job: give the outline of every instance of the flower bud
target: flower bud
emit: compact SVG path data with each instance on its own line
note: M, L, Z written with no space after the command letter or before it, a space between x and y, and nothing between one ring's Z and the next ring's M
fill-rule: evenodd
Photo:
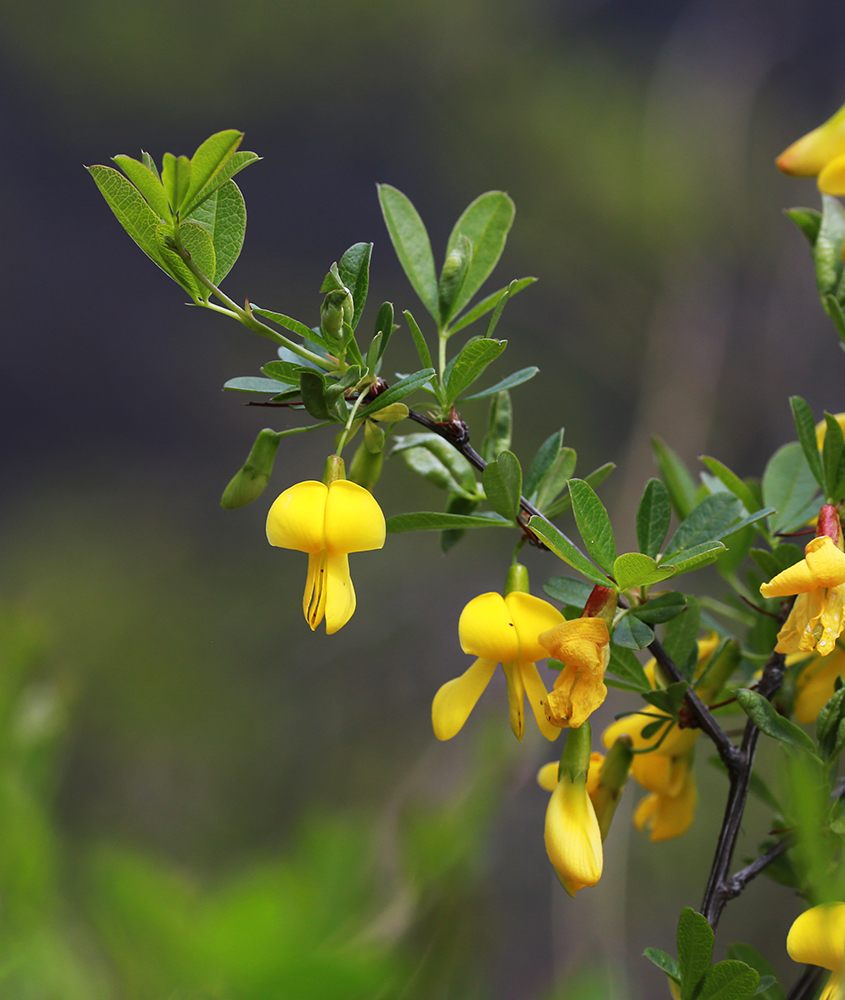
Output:
M343 460L338 454L333 454L327 457L323 479L323 483L328 486L334 481L346 479L345 465Z
M321 307L321 330L330 342L338 342L343 340L343 322L350 323L354 310L354 305L351 293L346 288L332 290L327 293Z
M236 509L252 502L259 497L265 488L272 472L274 461L282 435L266 427L259 433L244 465L229 482L221 498L221 506L225 509Z
M509 568L507 573L504 594L506 596L513 592L530 593L528 570L525 566L519 563L515 562Z
M378 481L382 470L384 459L384 452L372 453L363 442L358 448L352 460L349 470L349 479L366 489L371 491Z
M586 602L581 617L598 617L603 618L610 629L612 625L618 602L618 592L612 588L596 585L593 589Z
M831 538L840 550L843 550L843 537L839 515L834 505L826 504L821 507L819 514L816 531L816 537L827 536Z
M601 840L605 841L614 814L627 780L633 759L633 744L630 736L622 735L613 744L602 765L597 786L590 794L601 833Z

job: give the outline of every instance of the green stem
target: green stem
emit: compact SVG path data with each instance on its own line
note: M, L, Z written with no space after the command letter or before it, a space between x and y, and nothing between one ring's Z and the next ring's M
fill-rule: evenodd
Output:
M258 334L268 338L283 346L300 356L324 369L329 369L327 359L310 351L256 319L252 313L242 308L232 300L201 271L194 262L190 254L182 244L177 230L174 234L174 242L177 253L198 281L220 299L228 308L224 310L217 306L206 302L203 306L234 317L249 329Z
M323 421L316 424L293 428L283 431L277 433L279 437L283 437L290 436L294 434L310 432L317 429L332 425L335 421Z
M350 430L356 414L362 402L366 395L366 392L360 392L353 405L349 413L346 424L337 444L336 453L339 457L349 437Z
M446 364L446 345L448 337L443 330L438 330L438 354L439 380L441 392L445 391L444 382L444 375Z

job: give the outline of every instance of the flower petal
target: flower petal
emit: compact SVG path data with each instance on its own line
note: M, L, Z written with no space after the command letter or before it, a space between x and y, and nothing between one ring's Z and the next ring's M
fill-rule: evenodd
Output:
M518 663L503 663L502 667L506 677L510 724L513 732L517 739L521 741L524 734L524 700L525 690L521 673Z
M548 602L523 592L513 591L504 598L510 617L516 629L520 645L520 660L534 662L548 657L548 651L539 644L538 638L541 633L553 628L564 621L562 614Z
M688 771L683 785L678 795L672 796L654 793L642 801L635 812L634 819L638 829L642 829L644 824L650 827L650 841L656 842L675 838L684 834L693 822L697 800L697 789L692 771ZM649 807L643 806L648 801Z
M325 549L331 553L346 553L371 550L383 547L385 540L385 519L380 507L370 492L357 484L347 480L335 480L329 485L325 511Z
M833 116L821 125L799 139L778 157L776 162L779 168L786 173L798 176L812 176L820 173L827 164L845 152L845 109L840 108Z
M805 559L807 564L817 580L819 585L825 587L837 587L845 583L845 555L830 537L824 535L811 540L805 548Z
M316 553L310 553L308 569L303 601L303 608L304 616L313 632L324 618L326 598L326 587L325 566L326 556L325 552L321 551Z
M603 854L599 825L584 781L573 782L566 774L558 783L550 799L545 820L545 841L547 853L567 892L572 896L582 887L595 885L601 877L603 864Z
M833 696L836 677L845 677L845 653L837 647L828 658L815 657L803 670L797 680L797 695L794 707L796 719L804 725L815 723L820 709Z
M597 674L590 670L567 665L555 681L554 690L549 693L546 703L546 714L551 724L560 727L579 728L606 698L607 689L603 682L601 674Z
M326 557L326 584L325 613L327 634L334 634L349 621L356 608L356 598L348 567L348 557L345 553L337 554L329 553Z
M311 553L320 552L324 547L324 517L328 492L327 487L319 481L304 481L285 490L274 502L268 512L266 526L267 538L271 545Z
M469 602L462 611L459 622L459 636L463 651L495 662L507 663L519 659L519 642L517 632L504 599L500 594L491 592L480 595Z
M450 739L459 732L490 680L496 667L496 662L479 658L459 677L449 681L440 688L435 696L432 707L432 719L435 736L441 740Z
M566 621L539 635L539 644L557 659L568 665L603 673L607 660L604 654L609 642L609 635L606 623L603 618L580 618Z
M787 948L790 958L797 962L819 966L837 972L842 970L845 957L845 903L839 902L812 907L799 916L792 925L787 938Z
M549 792L553 792L558 782L559 762L553 761L542 766L538 772L537 777L537 781L541 788Z
M817 579L805 559L803 559L779 573L768 583L763 583L760 587L760 594L766 598L785 596L810 592L819 586Z
M535 663L521 661L519 665L528 701L538 726L542 734L551 741L556 740L560 734L561 729L552 725L547 719L544 706L549 695Z
M820 191L829 195L840 196L845 194L845 154L832 159L819 173L817 184Z

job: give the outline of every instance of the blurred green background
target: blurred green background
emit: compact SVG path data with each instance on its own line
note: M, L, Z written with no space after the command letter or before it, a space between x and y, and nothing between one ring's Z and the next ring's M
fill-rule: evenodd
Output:
M717 775L698 761L703 807L689 835L657 846L631 831L629 793L606 846L605 877L570 901L546 861L541 833L546 796L533 782L537 766L552 756L531 737L520 749L507 731L500 677L462 734L443 746L430 734L429 703L437 687L466 666L456 638L459 609L478 592L501 588L512 539L471 536L444 557L434 536L391 536L384 551L352 557L360 609L340 635L311 635L300 613L305 557L267 547L262 524L270 498L292 482L319 476L331 439L284 441L266 504L223 513L218 497L268 415L219 390L226 378L256 373L273 349L222 318L183 307L184 295L124 235L82 167L120 153L191 153L210 132L236 126L264 160L239 177L250 215L245 248L225 290L316 323L322 275L352 242L376 242L366 329L382 299L417 308L390 249L375 197L376 181L405 190L429 225L438 262L454 218L482 190L506 189L517 204L516 223L491 288L530 273L540 280L510 305L498 330L511 344L496 374L539 363L538 379L515 391L515 451L525 459L559 425L587 470L609 459L619 466L605 488L621 545L633 541L632 510L653 466L647 441L658 432L688 461L713 453L744 475L759 474L770 451L794 435L786 396L801 393L817 412L844 410L840 350L816 299L806 246L780 209L818 201L813 182L781 179L771 161L784 146L833 112L845 96L845 11L827 0L799 6L782 0L350 0L199 2L188 0L34 0L4 7L0 51L0 222L4 323L0 659L0 994L22 1000L233 1000L385 998L627 1000L663 995L662 977L638 957L647 944L672 950L678 910L699 903L724 794ZM727 909L717 951L736 937L756 945L792 980L781 942L800 902L763 879ZM443 502L389 461L378 494L387 514ZM752 806L739 854L753 854L770 818ZM529 553L535 589L558 567ZM400 330L392 347L396 371L413 362ZM464 412L478 439L486 410L481 401ZM611 697L597 728L629 704Z

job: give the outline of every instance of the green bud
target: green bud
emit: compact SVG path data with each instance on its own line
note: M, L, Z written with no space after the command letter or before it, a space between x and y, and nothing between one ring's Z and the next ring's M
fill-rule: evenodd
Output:
M221 498L221 506L225 509L235 509L246 505L257 499L266 487L272 472L274 460L281 440L281 434L270 429L266 428L259 433L244 465L229 482Z
M580 727L567 729L566 741L560 761L559 770L559 781L566 773L572 782L581 781L586 782L589 769L592 746L591 727L589 722L584 722Z
M628 736L623 734L614 743L603 762L598 785L591 796L601 832L602 842L606 838L614 814L627 780L633 759L632 739Z
M323 480L324 484L328 486L333 481L346 479L345 467L343 459L335 453L327 458Z
M709 704L728 681L738 667L742 657L739 645L734 639L727 639L715 650L711 659L706 665L700 681L696 686L696 692L705 704Z
M373 454L377 454L383 451L385 436L384 430L371 420L366 420L364 427L364 443L367 450Z
M442 269L439 285L439 307L442 324L446 324L454 311L454 307L466 277L472 258L472 243L469 238L461 233L447 256Z
M381 473L384 459L384 454L383 450L375 454L369 451L366 445L362 443L357 450L350 465L349 476L350 480L371 491L378 481Z
M509 568L507 573L504 592L505 596L513 592L517 592L530 593L528 569L525 566L515 561Z
M341 290L332 290L327 293L321 307L321 330L330 342L339 342L343 340L343 327L344 321L350 323L354 313L354 305L351 293L345 288Z

